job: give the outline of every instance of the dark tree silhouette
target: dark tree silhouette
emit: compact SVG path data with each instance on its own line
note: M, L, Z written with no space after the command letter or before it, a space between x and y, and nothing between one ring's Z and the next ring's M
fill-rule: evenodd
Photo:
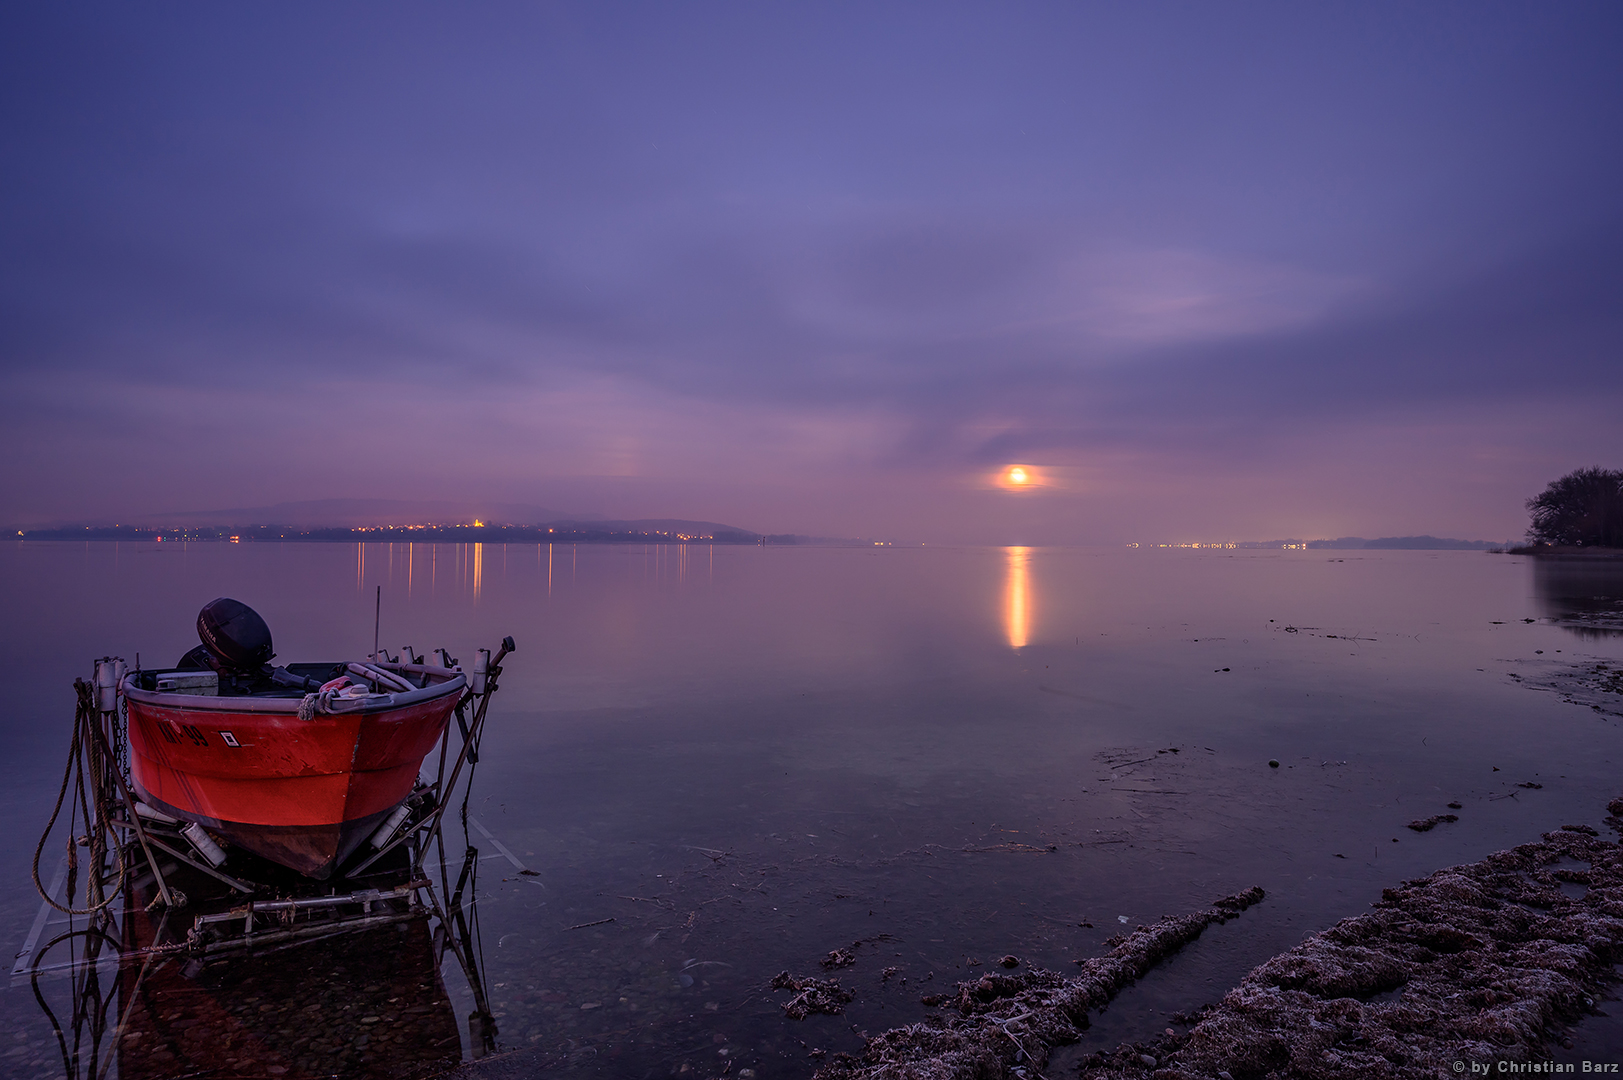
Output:
M1594 468L1576 470L1550 484L1545 491L1527 502L1532 521L1529 536L1533 541L1555 545L1623 548L1623 472Z

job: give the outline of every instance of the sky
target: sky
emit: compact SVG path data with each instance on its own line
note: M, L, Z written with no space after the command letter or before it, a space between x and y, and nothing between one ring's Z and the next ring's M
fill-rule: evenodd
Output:
M61 522L327 498L493 499L605 516L702 518L766 532L994 544L1166 542L1422 534L1505 540L1526 530L1525 500L1574 467L1623 467L1623 8L1614 3L943 3L173 4L10 4L0 11L0 381L0 524Z

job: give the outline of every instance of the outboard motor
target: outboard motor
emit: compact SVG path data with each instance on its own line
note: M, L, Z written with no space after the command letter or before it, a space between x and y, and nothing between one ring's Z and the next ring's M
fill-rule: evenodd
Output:
M292 674L284 667L272 667L270 662L274 655L270 630L261 616L251 608L237 600L221 597L204 606L198 614L197 629L202 643L183 656L175 667L184 670L212 670L219 674L222 693L228 686L239 692L263 689L263 679L273 684L307 693L316 691L330 675L314 678ZM334 673L343 671L340 664Z
M254 675L265 671L273 655L272 636L263 618L250 607L234 599L221 597L202 607L197 619L197 629L202 645L186 654L179 666L185 668L211 668L224 675Z
M236 600L221 597L204 606L198 615L197 630L202 643L229 669L242 672L257 672L266 666L274 655L270 630L261 616L250 607Z

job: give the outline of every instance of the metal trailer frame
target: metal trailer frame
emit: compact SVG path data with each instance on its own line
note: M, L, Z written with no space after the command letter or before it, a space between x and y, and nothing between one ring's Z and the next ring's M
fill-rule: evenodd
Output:
M408 854L407 882L387 888L363 887L341 894L333 887L325 894L263 897L264 886L232 876L210 862L181 831L182 824L139 814L130 781L122 694L103 692L120 681L103 671L122 673L122 660L107 657L97 662L96 684L75 680L79 699L74 740L75 754L80 754L81 805L87 818L85 836L74 838L79 847L91 847L91 863L85 882L86 910L71 910L76 853L64 857L49 888L40 887L45 901L11 972L14 981L35 971L42 936L53 908L91 917L92 923L110 923L112 899L150 880L158 890L153 905L166 909L166 922L187 907L190 900L167 879L180 864L206 875L247 900L225 911L196 915L183 943L156 944L141 952L207 954L342 932L425 915L435 916L445 926L468 917L461 907L461 893L471 871L466 862L454 896L446 870L443 822L465 768L469 768L469 790L491 698L497 689L503 659L517 648L509 635L494 656L482 649L471 680L452 711L460 741L451 759L452 725L448 722L441 739L435 781L418 785L405 801L412 811L387 841L353 865L340 869L339 880L352 884L386 856L404 846ZM425 870L423 857L432 843L439 856L439 891ZM67 878L70 887L66 908L53 899ZM471 960L449 932L445 937L466 966ZM460 809L465 829L468 821L466 792ZM477 849L469 846L466 858L477 858ZM117 838L113 844L97 844L104 837Z
M522 872L525 868L467 810L491 695L497 690L502 660L517 647L507 636L495 656L481 649L470 684L453 709L460 741L452 760L450 722L442 736L434 782L419 784L406 801L412 811L387 841L354 865L340 870L340 881L352 886L381 859L404 846L408 857L404 882L290 896L265 895L267 887L232 876L210 862L181 831L182 824L140 815L130 782L121 682L123 662L109 657L97 662L96 683L74 680L78 698L72 754L42 851L77 767L79 786L69 809L70 827L82 811L86 834L71 835L48 888L40 883L37 850L34 875L44 901L12 968L12 986L28 982L56 1032L69 1077L105 1075L125 1023L122 1004L103 1060L112 987L100 987L103 966L140 962L137 990L153 966L171 958L200 966L206 957L277 950L301 943L423 917L436 919L431 946L434 965L442 964L447 947L454 953L475 1001L468 1032L474 1058L494 1050L496 1030L485 985L476 898L467 886L476 879L479 848L467 842L454 890L448 872L442 824L466 767L468 776L460 813L465 833L470 823ZM183 938L162 942L165 932L191 903L168 879L180 865L207 876L245 901L223 910L195 914ZM145 887L149 874L157 894L146 910L159 915L154 944L138 949L125 948L121 940L136 888ZM58 1020L41 991L41 980L67 977L74 987L71 1033ZM84 882L85 910L72 908L79 848L89 848L90 864ZM49 950L66 940L71 956L61 963L43 963ZM66 912L67 931L47 937L53 910ZM438 889L423 860L432 845L437 855ZM115 915L112 902L123 893L126 911Z

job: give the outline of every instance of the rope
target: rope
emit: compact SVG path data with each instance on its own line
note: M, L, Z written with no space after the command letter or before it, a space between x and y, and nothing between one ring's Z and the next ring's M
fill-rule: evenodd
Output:
M118 867L117 878L121 883L127 871L121 847L109 822L104 794L98 786L95 797L97 815L94 820L89 813L84 784L84 733L88 724L98 722L92 696L93 686L77 678L74 683L78 697L73 736L61 786L48 822L34 853L32 868L33 881L39 893L49 906L69 916L94 914L108 907L118 895L118 889L97 904L81 909L60 905L49 894L41 880L39 865L43 851L56 822L72 781L77 776L76 801L83 810L88 829L93 831L85 838L97 856L101 853L100 838L103 832L113 836L115 842L112 847ZM70 827L68 840L70 869L76 868L76 840ZM100 871L100 859L96 858L91 868L92 879ZM76 809L70 804L70 826ZM70 906L74 887L70 885L68 896ZM99 829L92 824L92 820L101 822Z

